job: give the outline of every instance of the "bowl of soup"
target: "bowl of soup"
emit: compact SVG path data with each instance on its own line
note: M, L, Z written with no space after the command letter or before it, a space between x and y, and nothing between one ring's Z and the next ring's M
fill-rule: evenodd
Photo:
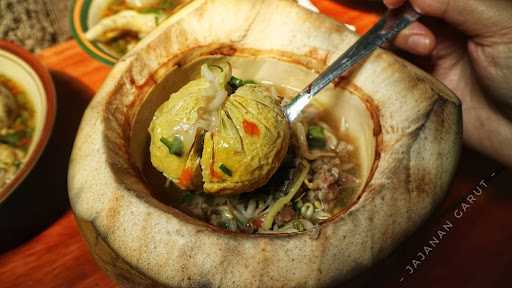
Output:
M117 63L86 111L73 148L68 179L70 202L83 236L100 266L123 287L340 287L342 283L387 256L428 217L445 194L456 167L461 141L461 106L457 97L443 85L423 71L388 51L380 49L349 73L324 89L303 112L299 119L290 123L282 117L282 108L358 39L357 35L332 19L311 12L288 0L194 0L167 19Z
M45 147L53 126L56 106L55 91L51 78L47 70L34 56L24 49L10 42L0 41L0 204L8 197L31 171Z

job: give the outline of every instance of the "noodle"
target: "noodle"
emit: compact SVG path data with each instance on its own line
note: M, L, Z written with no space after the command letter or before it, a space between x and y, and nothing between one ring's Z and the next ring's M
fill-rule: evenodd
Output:
M293 124L291 142L287 156L277 171L267 184L249 193L230 196L219 196L206 193L199 184L194 191L183 191L170 180L162 193L172 195L171 199L178 199L167 203L194 217L213 225L233 232L252 233L292 233L315 230L317 236L320 224L329 219L343 208L348 199L355 196L357 191L361 186L359 175L360 164L355 147L346 135L338 135L333 125L321 118L322 113L309 106L306 115ZM210 91L204 105L197 109L198 121L192 125L188 125L184 131L195 131L199 129L215 130L215 126L218 125L215 111L231 96L225 94L225 90L218 88L217 79L213 74L214 68L227 69L216 65L203 65L201 73L203 78L207 80ZM237 85L254 84L254 81L240 79L233 77L229 82L233 82ZM277 90L272 86L272 94L277 97ZM183 132L183 139L187 133Z

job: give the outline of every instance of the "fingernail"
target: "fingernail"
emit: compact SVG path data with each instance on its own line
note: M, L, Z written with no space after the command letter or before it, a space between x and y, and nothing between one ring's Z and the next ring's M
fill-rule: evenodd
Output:
M407 42L408 46L416 52L420 54L426 54L430 53L432 48L432 44L431 40L427 37L419 35L413 35L408 38Z
M420 14L423 14L422 10L418 7L416 3L412 2L411 5L416 12Z
M386 5L387 6L392 9L397 8L402 4L398 4L395 2L391 2L384 0L384 2Z

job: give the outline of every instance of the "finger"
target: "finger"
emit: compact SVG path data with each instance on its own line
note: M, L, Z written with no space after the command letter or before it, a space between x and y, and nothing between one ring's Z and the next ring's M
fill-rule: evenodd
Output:
M435 47L436 43L436 39L433 33L429 29L419 22L415 22L408 27L404 30L395 38L394 45L408 52L416 55L425 56L430 55L433 51Z
M397 8L403 4L406 0L384 0L384 3L387 7L392 9Z
M504 29L512 25L512 21L510 15L512 12L512 1L496 0L434 0L409 0L418 12L425 15L440 18L453 25L470 36L480 36L489 34L500 29Z

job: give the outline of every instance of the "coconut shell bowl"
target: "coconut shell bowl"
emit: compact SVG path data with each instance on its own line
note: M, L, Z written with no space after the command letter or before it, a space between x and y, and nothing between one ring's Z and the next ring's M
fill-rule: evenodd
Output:
M233 73L243 78L278 85L299 92L359 37L334 20L306 10L290 0L197 0L189 3L159 26L116 64L84 115L71 158L69 174L69 194L73 211L92 254L103 269L123 287L322 287L340 284L388 255L428 217L443 198L454 174L461 144L461 106L454 94L425 72L387 51L379 50L344 77L318 95L314 103L346 130L358 148L363 186L352 194L344 208L313 231L292 233L252 234L230 232L189 216L159 198L153 184L142 172L147 164L149 136L148 127L157 108L173 93L198 76L200 64L223 59L231 63Z

